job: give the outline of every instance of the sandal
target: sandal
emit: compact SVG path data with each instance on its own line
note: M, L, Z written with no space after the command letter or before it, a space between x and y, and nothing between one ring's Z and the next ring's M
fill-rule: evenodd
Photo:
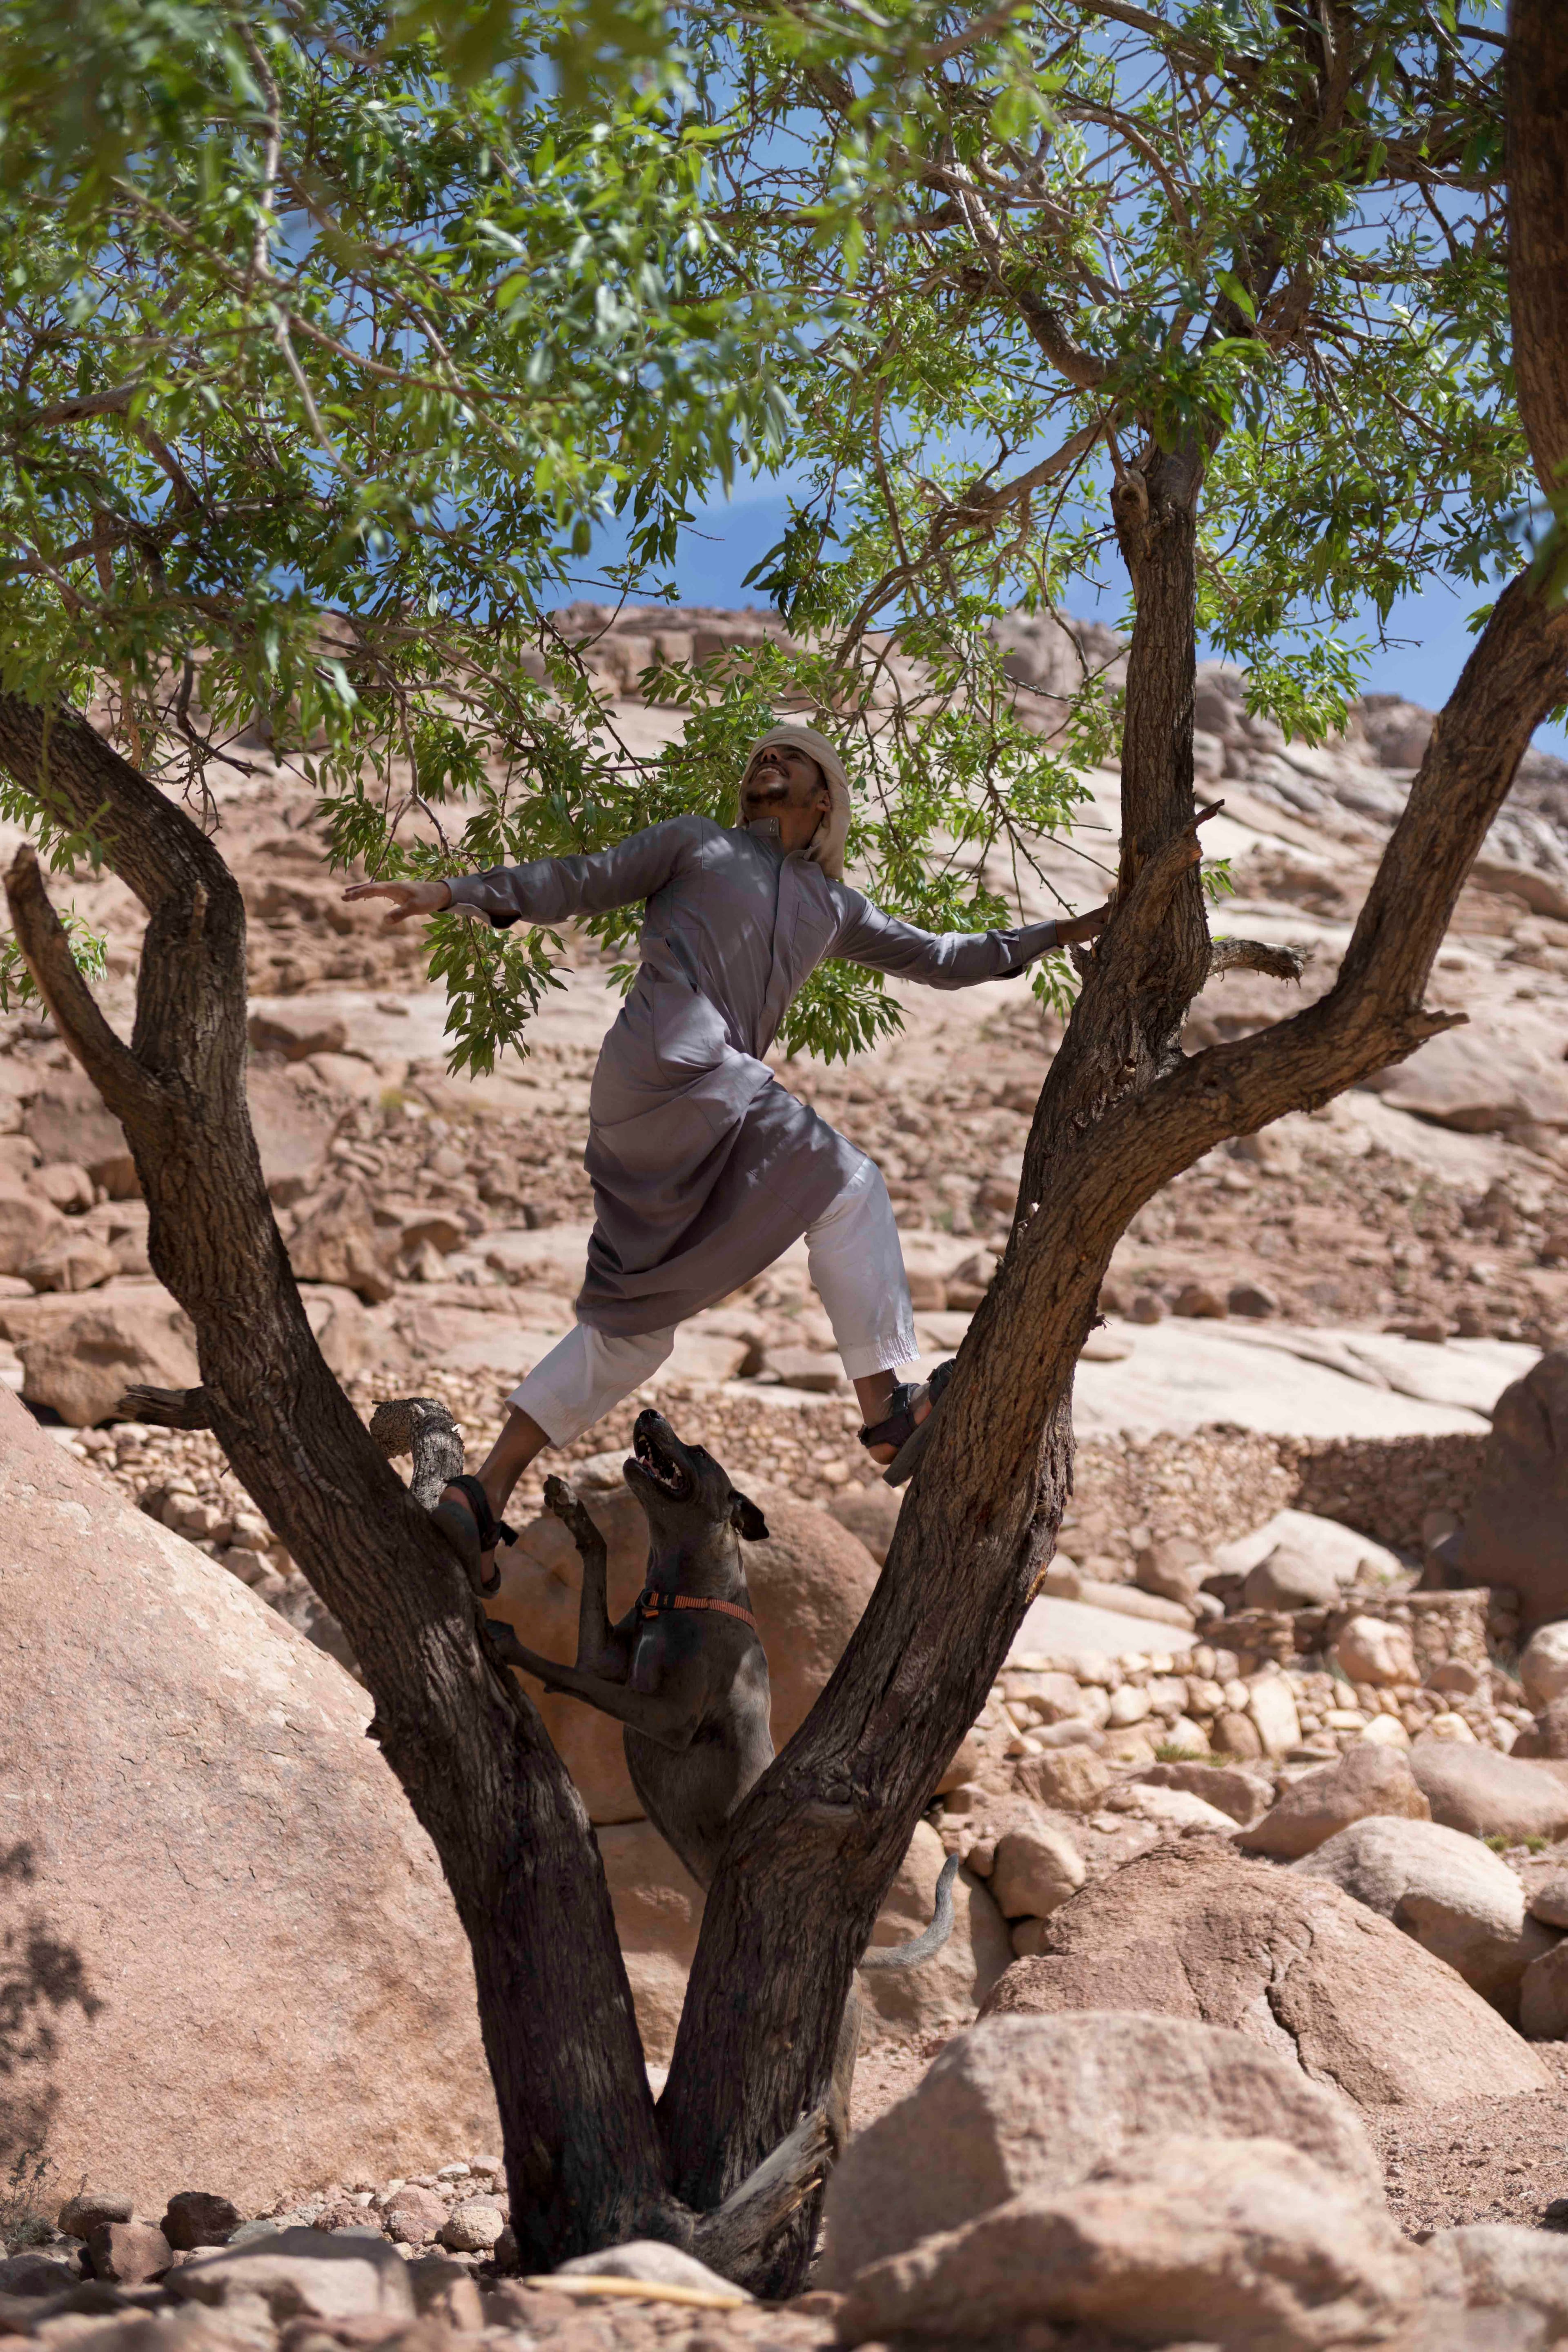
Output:
M890 1443L898 1449L892 1461L883 1467L884 1483L898 1486L909 1481L929 1441L938 1402L950 1379L955 1360L950 1359L936 1367L927 1383L901 1383L890 1398L889 1413L880 1422L859 1432L859 1442L868 1448ZM914 1407L922 1396L928 1397L931 1409L922 1421L915 1421Z
M480 1480L470 1475L461 1475L449 1480L447 1486L461 1494L469 1508L466 1511L445 1496L431 1510L430 1518L464 1566L476 1593L488 1598L500 1589L500 1572L495 1566L488 1580L483 1574L483 1554L493 1553L499 1541L516 1542L516 1532L505 1522L495 1518Z

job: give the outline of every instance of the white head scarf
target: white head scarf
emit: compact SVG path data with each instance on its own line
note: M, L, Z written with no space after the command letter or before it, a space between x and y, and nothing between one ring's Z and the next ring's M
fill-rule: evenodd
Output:
M819 866L829 879L842 879L852 809L849 780L839 752L826 737L811 726L791 720L776 724L754 741L747 754L742 772L742 782L759 753L771 746L787 746L804 752L816 762L830 794L830 806L804 854Z

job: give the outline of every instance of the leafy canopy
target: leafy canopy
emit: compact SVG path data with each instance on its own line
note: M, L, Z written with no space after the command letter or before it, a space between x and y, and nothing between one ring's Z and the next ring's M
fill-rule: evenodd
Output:
M881 901L939 929L998 919L1003 901L981 882L1070 816L1081 766L1115 754L1118 706L1090 669L1065 704L1014 692L994 630L1008 605L1067 606L1121 572L1106 503L1110 477L1152 448L1193 448L1203 465L1198 627L1248 667L1252 703L1309 737L1335 724L1359 672L1346 622L1367 594L1381 612L1436 563L1484 583L1509 562L1526 469L1508 382L1496 10L1462 22L1451 1L1007 0L973 18L929 0L798 0L741 11L618 0L423 0L393 18L350 0L14 0L0 26L0 686L102 706L123 749L169 790L195 795L254 722L319 791L334 854L387 872L435 872L595 846L677 809L729 816L741 749L784 697L846 737L863 790L854 848ZM792 525L757 572L795 639L660 676L684 730L667 755L637 761L552 613L588 576L616 595L658 593L695 502L749 473L788 479ZM432 968L449 986L454 1061L486 1067L551 984L551 936L501 941L452 917L435 925ZM796 1003L792 1050L853 1051L898 1021L872 977L833 967ZM626 557L585 574L598 524L616 520ZM48 836L47 814L12 788L5 805ZM58 863L94 845L54 838Z

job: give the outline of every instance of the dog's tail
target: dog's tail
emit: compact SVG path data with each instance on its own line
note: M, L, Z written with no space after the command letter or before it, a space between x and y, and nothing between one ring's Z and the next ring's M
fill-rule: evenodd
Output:
M861 1969L908 1969L920 1966L943 1947L951 1936L954 1922L953 1884L960 1867L960 1856L954 1853L946 1860L937 1884L932 1918L928 1927L914 1939L896 1947L868 1947L858 1964Z

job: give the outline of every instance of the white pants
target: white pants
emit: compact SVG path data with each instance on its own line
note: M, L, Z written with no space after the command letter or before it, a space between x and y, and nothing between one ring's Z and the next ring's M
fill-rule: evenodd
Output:
M911 1307L896 1223L882 1176L868 1160L806 1234L808 1270L832 1327L846 1373L852 1381L911 1361L918 1353ZM579 1322L531 1371L507 1402L531 1417L554 1446L569 1444L651 1377L674 1349L676 1326L630 1337L611 1336Z

